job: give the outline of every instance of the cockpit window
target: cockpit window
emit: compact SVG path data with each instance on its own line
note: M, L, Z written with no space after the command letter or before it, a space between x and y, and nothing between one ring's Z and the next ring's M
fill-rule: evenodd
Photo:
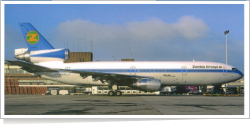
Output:
M237 68L232 68L232 71L238 71Z

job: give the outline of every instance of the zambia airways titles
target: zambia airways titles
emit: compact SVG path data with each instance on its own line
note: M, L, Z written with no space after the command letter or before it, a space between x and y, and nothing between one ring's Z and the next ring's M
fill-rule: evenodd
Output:
M206 68L215 69L222 68L222 66L213 66L205 65L207 66L199 65L201 66L192 65L193 67L191 68Z

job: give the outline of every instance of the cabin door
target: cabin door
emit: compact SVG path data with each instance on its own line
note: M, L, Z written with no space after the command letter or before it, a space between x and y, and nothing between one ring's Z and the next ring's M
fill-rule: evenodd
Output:
M187 74L187 67L186 66L182 66L182 76L186 76Z
M70 70L70 67L65 67L65 70ZM65 75L68 76L71 74L68 72L66 72Z
M182 83L188 83L186 81L187 71L187 67L186 66L182 66L181 70L182 74Z
M130 69L130 75L136 75L136 67L135 66L131 66Z
M226 76L227 74L227 68L225 67L223 67L223 75Z

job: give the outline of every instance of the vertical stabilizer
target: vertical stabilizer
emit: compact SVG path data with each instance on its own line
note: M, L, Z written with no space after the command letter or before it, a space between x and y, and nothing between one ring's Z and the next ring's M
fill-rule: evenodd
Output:
M28 47L28 51L40 50L53 49L55 48L39 33L30 23L19 23L19 25L25 40Z

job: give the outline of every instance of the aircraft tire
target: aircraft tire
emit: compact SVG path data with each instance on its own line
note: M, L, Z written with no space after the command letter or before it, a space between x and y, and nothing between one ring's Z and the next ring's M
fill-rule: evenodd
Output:
M109 91L108 95L111 96L115 96L115 92L113 91Z
M119 96L123 95L122 94L122 92L120 91L116 91L116 95Z

